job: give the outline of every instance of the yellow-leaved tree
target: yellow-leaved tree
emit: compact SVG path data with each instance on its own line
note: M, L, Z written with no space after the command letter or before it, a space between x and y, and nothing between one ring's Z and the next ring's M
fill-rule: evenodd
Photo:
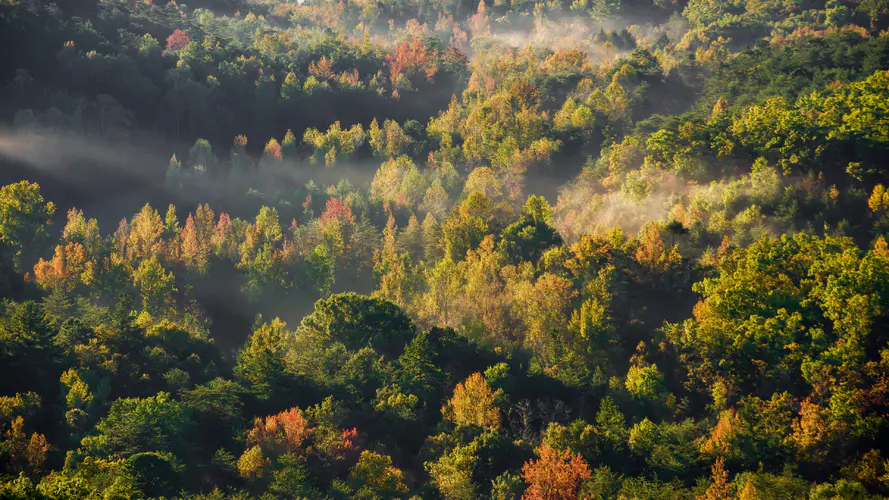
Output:
M493 390L485 378L479 373L473 373L464 382L457 384L452 397L442 411L445 418L460 427L475 425L488 430L499 430L501 423L501 415L498 403L503 394L502 390Z

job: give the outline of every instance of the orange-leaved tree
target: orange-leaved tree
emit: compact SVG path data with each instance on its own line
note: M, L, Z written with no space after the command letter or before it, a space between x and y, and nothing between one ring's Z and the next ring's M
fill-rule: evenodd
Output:
M291 454L304 458L306 450L304 444L313 431L300 408L292 408L278 414L256 419L252 428L247 434L246 438L247 450L243 453L238 462L238 470L245 477L249 478L262 477L271 460L285 454Z
M536 500L558 500L577 499L581 482L591 477L591 471L588 465L580 455L567 450L560 452L546 445L542 445L536 450L540 459L528 461L523 467L522 476L528 487L523 495L523 499Z

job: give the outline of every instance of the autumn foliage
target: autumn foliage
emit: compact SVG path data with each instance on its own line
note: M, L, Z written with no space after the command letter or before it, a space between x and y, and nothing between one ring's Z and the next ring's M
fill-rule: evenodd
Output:
M48 262L42 259L39 260L34 269L34 276L38 285L45 289L53 289L58 288L67 293L71 291L81 282L90 282L92 275L92 264L88 259L84 247L76 242L70 242L63 246L57 245L53 258Z
M355 218L349 206L345 204L338 198L329 198L326 203L325 210L319 219L319 223L323 226L335 221L345 225L350 225L355 223Z
M311 434L312 430L309 425L301 410L297 408L293 408L264 418L257 418L254 422L253 428L248 432L246 438L248 447L259 446L267 454L275 454L294 453L300 455L305 453L304 444Z
M502 391L493 391L489 384L480 373L474 373L463 382L458 383L454 391L453 396L443 410L444 416L459 426L475 425L487 429L495 430L499 428L501 423L500 409L497 405L497 399L501 396Z
M528 500L569 500L577 498L580 486L583 481L590 478L591 471L588 465L580 455L567 450L560 452L546 445L541 445L537 451L539 458L528 462L522 467L522 477L528 486L521 498Z
M555 2L496 0L194 0L0 0L0 39L13 57L0 58L0 169L9 179L40 178L0 187L0 500L82 498L577 499L581 498L870 499L889 494L889 400L889 1L570 0ZM52 201L69 216L61 231Z
M263 159L268 160L281 161L283 157L282 154L282 148L277 140L273 138L266 145L263 152Z
M310 63L308 70L310 74L319 80L324 81L331 79L333 75L333 67L334 63L333 59L323 56L318 61L314 61Z
M36 472L43 466L49 446L43 434L33 433L29 436L23 431L24 419L20 416L12 421L9 429L2 434L2 442L4 450L8 455L14 470Z
M192 41L185 31L177 28L167 39L166 51L169 53L175 53L183 49Z
M409 79L420 73L428 81L432 81L438 71L437 59L438 55L437 50L428 50L421 39L416 38L409 42L404 42L398 45L394 53L386 56L386 61L389 67L391 81L396 82L401 75Z

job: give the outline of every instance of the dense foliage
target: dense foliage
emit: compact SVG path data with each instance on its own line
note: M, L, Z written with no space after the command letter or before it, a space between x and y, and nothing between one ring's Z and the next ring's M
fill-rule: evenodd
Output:
M889 183L889 3L883 0L663 0L483 1L443 0L195 0L187 5L159 0L0 0L0 252L0 499L232 498L625 499L870 499L889 492Z

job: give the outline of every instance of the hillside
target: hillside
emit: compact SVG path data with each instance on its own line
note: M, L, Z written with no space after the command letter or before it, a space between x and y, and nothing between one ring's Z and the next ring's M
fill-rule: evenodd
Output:
M548 0L302 0L58 0L0 0L0 499L578 499L889 499L889 30L889 4L883 0Z

